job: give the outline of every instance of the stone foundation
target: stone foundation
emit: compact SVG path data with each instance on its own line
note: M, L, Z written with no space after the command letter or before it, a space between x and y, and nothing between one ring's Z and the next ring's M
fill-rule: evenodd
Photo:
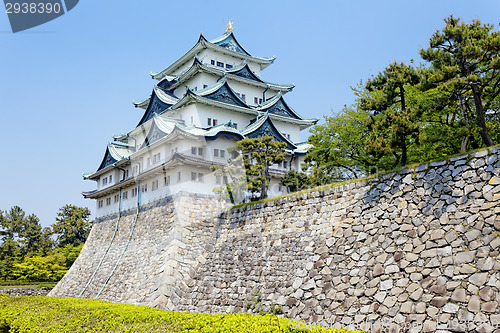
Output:
M375 332L383 331L440 332L463 331L500 332L500 236L500 147L492 149L419 166L372 179L229 210L221 210L213 199L183 196L140 210L134 233L129 237L135 214L130 214L118 220L118 230L107 254L103 254L109 245L117 220L111 218L95 224L82 253L68 273L49 295L77 297L88 283L82 296L94 298L105 285L99 299L154 306L171 310L218 313L222 312L245 311L249 299L259 291L262 295L264 308L276 303L282 308L285 316L327 326L342 324ZM104 256L100 269L95 269ZM116 271L108 278L115 265Z

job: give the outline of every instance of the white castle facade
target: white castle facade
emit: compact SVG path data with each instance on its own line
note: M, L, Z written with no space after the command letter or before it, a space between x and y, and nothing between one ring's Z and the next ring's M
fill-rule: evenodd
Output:
M195 46L167 68L151 75L157 82L150 97L134 104L145 111L136 128L128 133L113 136L114 141L108 144L104 157L96 172L84 174L84 179L93 180L98 184L96 190L82 193L86 198L97 199L96 218L137 207L183 191L192 193L213 194L213 189L227 183L228 177L215 175L211 169L212 165L226 165L229 158L228 148L245 137L255 138L270 135L276 140L286 143L285 161L270 168L271 182L269 189L269 196L284 194L288 190L279 181L287 170L298 170L309 145L300 141L300 131L316 123L318 119L304 119L285 103L284 95L293 89L294 85L269 83L261 79L261 71L274 62L275 57L263 58L250 55L236 40L230 27L222 36L209 42L201 35Z

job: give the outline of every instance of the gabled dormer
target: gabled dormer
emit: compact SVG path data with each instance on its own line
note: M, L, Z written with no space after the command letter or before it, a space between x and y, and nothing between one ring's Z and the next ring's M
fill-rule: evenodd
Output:
M165 92L164 92L162 88L155 86L152 93L151 97L149 98L149 102L145 112L143 116L137 126L139 126L143 124L152 118L155 113L159 114L163 112L171 106L175 104L178 100ZM136 107L140 107L139 104L144 102L140 102L138 103L134 103Z
M266 136L271 136L277 141L281 142L285 142L287 145L286 149L294 151L293 150L297 148L295 144L281 133L276 127L272 121L268 113L264 113L252 121L246 128L240 132L247 137L252 138L260 138Z
M219 80L219 82L211 87L209 87L198 92L198 96L199 95L205 98L228 104L232 104L237 106L250 108L244 101L233 91L229 85L225 76Z
M270 114L301 120L305 120L301 116L296 113L292 108L288 106L283 97L281 92L279 92L256 109L257 111L270 113Z

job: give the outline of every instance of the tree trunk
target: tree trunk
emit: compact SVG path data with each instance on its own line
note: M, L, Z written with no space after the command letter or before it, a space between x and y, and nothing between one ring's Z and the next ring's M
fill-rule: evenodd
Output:
M406 144L403 144L402 147L401 160L401 164L400 164L402 167L406 165L407 163L407 148Z
M480 129L481 127L480 134L484 142L487 147L495 145L490 136L486 127L482 102L479 90L476 84L472 84L472 89L474 100L476 111L477 124Z
M467 152L467 147L469 140L469 136L467 136L462 139L460 149L460 153L463 154Z

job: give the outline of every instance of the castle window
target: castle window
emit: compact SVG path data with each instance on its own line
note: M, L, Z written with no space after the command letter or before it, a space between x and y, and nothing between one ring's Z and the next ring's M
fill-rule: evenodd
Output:
M236 130L238 127L237 128L238 124L237 123L233 123L233 126Z
M215 65L215 60L211 60L211 65Z
M138 175L140 171L140 164L133 167L133 175Z
M254 103L257 104L258 102L258 98L256 97L254 97Z
M128 191L124 191L122 194L122 199L125 200L127 199L128 195Z
M120 202L119 201L119 195L115 195L114 198L114 203Z
M212 122L213 126L216 126L217 124L217 119L213 119Z
M203 86L204 89L208 87L205 83Z
M197 151L197 147L193 147L192 145L191 149L191 153L192 155L196 155Z
M144 194L145 191L146 193L148 189L147 188L147 184L145 184L141 186L141 190Z
M219 157L219 149L214 149L214 157Z
M226 69L230 69L234 66L228 64L226 64Z
M169 186L170 184L170 176L166 176L165 178L164 176L164 186Z
M212 119L210 118L208 118L207 121L208 126L212 126Z
M243 101L246 101L246 95L245 94L241 94L241 97Z
M227 176L223 176L223 184L226 185L228 184L228 180Z
M259 104L262 104L263 101L262 98L259 98Z
M160 160L160 153L156 153L158 154L153 155L153 164L158 163Z
M219 176L216 176L216 184L219 185L221 184L221 178L223 177Z
M196 181L197 177L197 176L196 172L191 172L191 181Z
M103 206L103 200L99 200L98 203L98 208L102 208Z
M194 91L197 91L197 86L195 86L194 89Z
M112 175L110 175L109 178L109 183L112 183Z
M204 174L202 173L198 173L198 182L203 182L204 180Z
M221 148L220 152L220 156L221 158L225 158L225 150L222 150Z
M138 188L133 188L131 192L131 196L134 197L136 197L138 193Z
M151 164L151 159L149 158L147 158L147 166L150 166Z
M287 169L287 162L285 161L283 161L283 168L286 169Z
M158 180L154 180L152 183L152 191L156 191L154 190L158 189Z
M202 156L203 154L203 148L199 147L198 148L198 155Z
M107 206L111 205L111 198L107 198L106 200L106 204Z
M106 185L108 180L107 178L108 177L102 179L102 185Z
M181 180L181 172L179 171L177 175L177 182L180 182Z
M224 63L220 62L217 62L217 66L220 67L224 68L222 67L224 67Z

